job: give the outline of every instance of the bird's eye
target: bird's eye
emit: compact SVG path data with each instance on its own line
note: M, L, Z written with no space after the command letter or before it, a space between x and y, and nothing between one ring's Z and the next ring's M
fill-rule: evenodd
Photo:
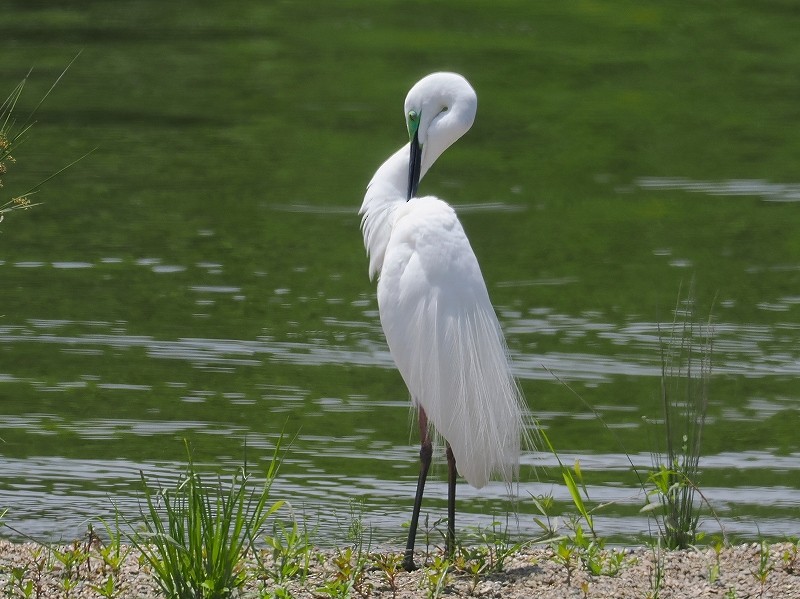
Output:
M442 107L442 108L440 112L443 113L448 111L448 107L446 106Z
M412 110L408 112L408 117L411 122L415 122L419 119L419 115L416 111Z

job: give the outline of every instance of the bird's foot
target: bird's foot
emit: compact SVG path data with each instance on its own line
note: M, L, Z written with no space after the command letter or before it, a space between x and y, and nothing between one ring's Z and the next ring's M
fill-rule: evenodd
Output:
M414 562L413 553L407 553L404 558L402 566L406 572L412 572L418 569Z

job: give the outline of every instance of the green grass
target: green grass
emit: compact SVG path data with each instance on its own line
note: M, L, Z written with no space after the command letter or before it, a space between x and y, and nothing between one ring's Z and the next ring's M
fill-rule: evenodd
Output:
M684 549L697 542L702 494L698 487L699 463L702 447L703 433L708 405L712 347L712 329L710 319L704 328L695 324L695 305L691 291L683 304L676 306L672 329L662 355L661 398L663 410L663 450L652 452L654 468L648 478L648 500L655 497L656 501L644 507L655 515L660 535L668 549Z
M276 585L282 585L288 581L294 579L304 580L309 570L314 550L308 531L299 525L297 519L293 517L287 522L276 519L273 523L271 535L264 535L263 540L266 545L266 550L272 561L267 565L262 559L260 566L267 579L271 581Z
M703 503L719 523L713 509L698 486L699 464L703 439L703 432L709 401L713 328L710 320L703 326L695 324L695 301L692 289L686 299L676 306L670 334L662 345L662 370L659 389L663 418L653 422L656 448L651 451L653 468L643 476L635 466L629 454L615 432L609 428L595 409L567 384L562 383L587 406L625 454L645 496L645 504L640 511L653 517L657 530L657 536L652 545L669 549L685 549L695 544L701 537L698 529ZM565 530L560 535L559 520L551 512L554 503L552 497L530 498L539 514L534 520L550 543L556 561L565 566L568 580L577 559L594 575L615 574L622 565L622 556L603 551L605 540L597 534L594 514L607 505L589 506L591 500L578 459L571 468L563 463L555 447L545 432L541 431L541 438L556 458L575 513L560 516Z
M24 139L25 135L32 125L29 121L17 126L14 116L14 111L27 79L26 77L16 85L10 94L0 106L0 190L2 190L4 183L3 179L11 165L15 164L16 160L13 153ZM26 194L3 201L0 195L0 222L4 218L5 214L15 210L28 208L31 204Z
M246 579L245 560L270 516L278 510L283 502L270 500L270 487L277 472L279 444L265 475L265 480L258 489L251 487L254 481L246 465L239 469L227 485L220 479L209 485L204 482L189 453L189 461L183 476L173 488L153 488L141 474L147 507L142 512L143 528L130 536L131 542L141 553L151 568L160 588L170 599L215 599L227 597L242 587Z
M3 178L7 173L10 166L17 164L14 154L18 148L26 139L28 133L35 123L34 119L38 110L56 86L80 53L77 54L64 69L25 120L18 123L15 109L30 75L30 71L15 87L0 106L0 223L4 219L5 215L13 211L28 209L36 205L31 202L30 196L38 192L41 186L72 166L86 156L86 154L46 178L23 193L3 201L2 191L4 184Z

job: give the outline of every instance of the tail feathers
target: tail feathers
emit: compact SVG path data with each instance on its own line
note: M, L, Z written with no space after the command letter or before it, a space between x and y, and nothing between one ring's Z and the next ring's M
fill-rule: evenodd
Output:
M424 410L436 430L452 447L459 473L471 485L477 488L485 486L494 474L510 483L518 473L521 439L526 438L524 400L511 371L504 339L491 304L473 305L468 309L454 309L449 302L446 309L440 309L434 296L429 302L421 302L413 321L426 325L407 327L405 340L415 351L392 351L396 359L401 354L408 359L397 364L415 400Z

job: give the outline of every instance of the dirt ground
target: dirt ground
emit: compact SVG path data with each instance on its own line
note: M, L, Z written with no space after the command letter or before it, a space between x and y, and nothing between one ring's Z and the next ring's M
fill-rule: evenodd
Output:
M759 543L723 548L719 554L710 548L658 552L648 547L616 550L619 569L614 575L592 575L577 560L573 561L569 574L548 546L529 547L507 558L502 573L481 575L474 579L467 574L450 571L443 580L436 575L442 571L430 564L412 573L401 571L390 582L386 569L372 564L350 590L349 596L400 599L435 597L477 597L502 599L631 598L688 599L717 597L725 599L763 598L800 599L800 558L797 554L797 544L777 543L768 546L768 553L764 553ZM75 599L111 596L122 599L164 597L137 553L130 550L112 582L108 583L110 570L93 551L91 558L77 565L69 572L62 563L40 545L0 542L0 588L6 597L23 597L26 581L30 581L32 597L67 597ZM284 594L269 580L250 580L240 594L245 597L285 597L312 598L338 596L328 584L342 571L328 558L314 561L305 579L294 578L283 584Z

